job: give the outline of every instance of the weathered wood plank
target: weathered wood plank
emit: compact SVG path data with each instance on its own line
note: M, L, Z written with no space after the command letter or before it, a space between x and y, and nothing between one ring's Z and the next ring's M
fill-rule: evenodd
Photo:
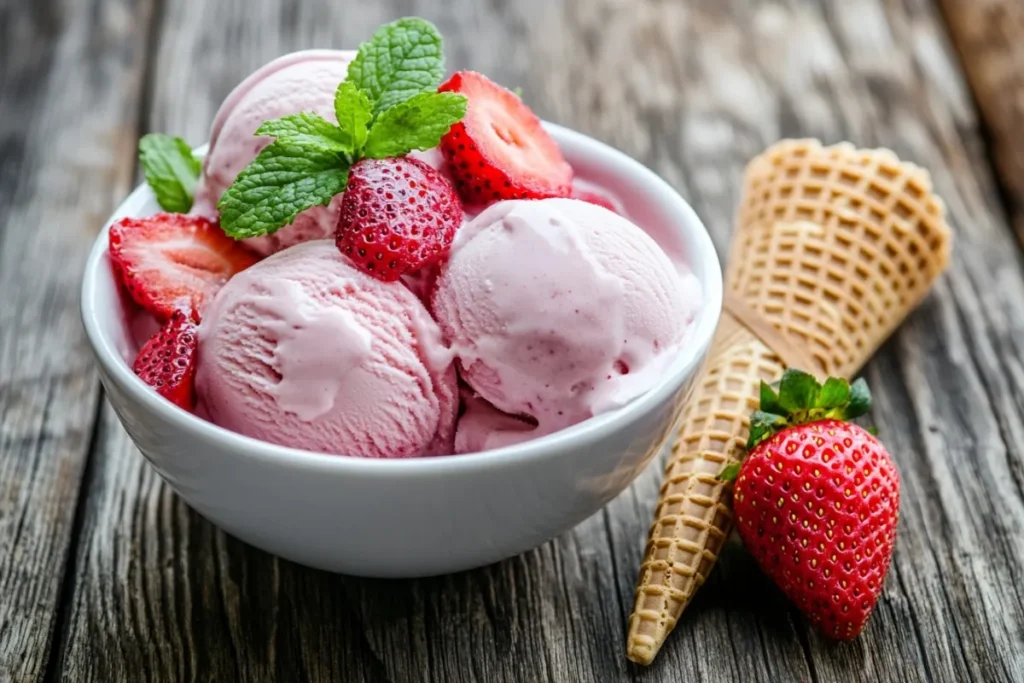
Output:
M924 0L779 0L714 3L608 0L453 3L301 0L286 5L264 0L239 7L193 0L170 4L164 13L149 127L181 133L199 143L219 101L236 81L268 58L297 47L352 46L382 21L411 12L432 18L449 38L451 67L475 67L514 87L545 117L577 127L638 157L680 188L706 220L720 248L726 246L743 163L781 136L807 135L884 145L931 168L960 235L951 274L869 368L880 408L874 414L903 472L905 504L893 572L870 628L856 643L836 647L821 641L760 574L739 546L732 546L652 668L629 666L622 654L628 605L658 481L656 468L645 473L629 491L577 529L533 552L478 571L422 581L369 581L329 575L279 561L225 536L186 508L147 467L107 409L92 471L61 673L64 681L147 680L473 681L866 680L1019 680L1024 677L1024 604L1017 578L1024 566L1023 384L1024 266L1005 226L964 81L933 6Z
M97 409L99 386L78 313L80 268L92 239L116 200L129 188L144 54L142 48L150 7L148 0L54 1L27 2L0 2L0 292L0 525L0 680L37 681L44 675L55 623L79 490Z
M995 162L1014 227L1020 239L1024 242L1024 147L1019 134L1024 122L1024 41L1024 0L938 0L945 14L950 34L959 53L988 133L988 145Z

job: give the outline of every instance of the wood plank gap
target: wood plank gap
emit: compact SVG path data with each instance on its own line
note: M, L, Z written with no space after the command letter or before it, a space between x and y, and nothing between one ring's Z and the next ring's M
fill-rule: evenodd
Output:
M359 648L368 655L375 670L374 674L378 683L396 683L389 672L385 661L374 647L368 635L368 630L359 608L358 599L353 599L349 592L349 585L347 580L342 580L343 586L340 592L340 601L343 612L349 615L355 631L359 634ZM410 636L410 646L416 645Z
M101 417L104 406L102 387L97 386L97 396L85 463L78 488L70 538L63 563L64 573L57 598L57 613L48 648L46 668L42 680L46 683L55 683L59 680L63 666L65 647L69 637L71 622L70 618L72 601L76 593L78 556L86 517L86 509L89 503L88 492L94 475L94 454L98 445L102 422Z
M152 131L147 130L151 116L156 88L156 69L159 45L159 38L162 34L162 28L165 17L165 0L153 0L153 7L146 27L148 40L145 41L145 50L142 83L136 126L140 138L144 134ZM139 178L141 173L138 156L134 157L134 177Z
M808 630L810 627L797 609L791 609L790 612L793 617L794 629L797 635L811 679L811 683L819 683L819 677L816 670L810 642Z
M611 567L614 580L614 587L619 609L619 614L621 622L625 624L629 614L623 594L619 574L619 570L613 533L611 527L610 514L608 506L605 506L601 512L603 527L610 550Z
M64 571L57 597L57 613L46 655L47 661L42 680L46 683L54 683L59 680L62 674L67 643L70 635L72 607L78 580L78 561L92 482L96 475L95 470L96 454L99 447L102 428L102 414L105 404L105 392L101 384L97 383L96 390L97 395L82 475L79 479L71 533L62 565ZM151 83L156 55L155 42L146 39L156 35L163 17L163 0L153 0L153 6L145 26L142 85L135 130L141 131L151 106L153 87ZM132 155L133 175L137 177L140 172L138 156Z
M927 653L924 647L924 639L917 615L911 612L910 617L913 627L916 645L920 655L925 674L926 683L933 683L934 677L928 662ZM898 565L893 564L891 570L895 578L901 592L908 601L911 599Z

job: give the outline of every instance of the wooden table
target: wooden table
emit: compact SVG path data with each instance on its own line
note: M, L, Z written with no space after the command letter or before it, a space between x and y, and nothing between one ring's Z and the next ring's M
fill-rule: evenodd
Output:
M1023 681L1024 664L1024 259L1012 226L1024 237L1024 0L490 0L0 0L0 608L0 681L559 681ZM88 248L107 215L136 181L135 145L143 131L168 131L200 144L219 102L240 78L273 56L303 47L354 46L381 23L407 13L430 17L447 36L450 68L476 68L513 87L544 117L582 130L639 158L680 190L705 220L721 252L727 244L742 166L780 136L810 136L884 146L931 169L958 236L952 265L931 296L865 369L878 397L874 416L903 474L904 500L896 556L881 601L865 633L852 644L833 645L818 636L757 570L740 546L731 547L652 668L629 665L623 654L626 617L661 472L652 466L629 490L577 529L525 555L476 571L421 581L360 580L314 571L268 556L220 532L186 507L140 458L104 400L78 315L79 275Z

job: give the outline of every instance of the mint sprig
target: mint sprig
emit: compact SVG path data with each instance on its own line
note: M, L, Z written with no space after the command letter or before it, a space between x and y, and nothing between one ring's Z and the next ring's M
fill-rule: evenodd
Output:
M193 155L191 147L181 138L153 132L142 137L139 142L139 159L146 180L152 189L161 207L167 212L185 213L191 209L195 190L201 170L201 162Z
M377 117L383 111L420 93L436 89L444 75L443 39L433 24L420 18L404 18L380 27L370 40L360 46L357 56L349 66L347 80L367 94L372 104L372 114Z
M221 227L227 235L239 239L271 233L291 223L298 213L313 206L325 205L346 188L350 169L359 159L396 157L437 146L453 124L465 117L467 100L462 94L436 91L444 72L442 38L433 25L419 18L404 18L380 28L369 41L362 45L355 60L350 64L346 80L338 86L334 101L335 124L315 113L303 112L264 122L255 134L276 138L242 171L220 199Z

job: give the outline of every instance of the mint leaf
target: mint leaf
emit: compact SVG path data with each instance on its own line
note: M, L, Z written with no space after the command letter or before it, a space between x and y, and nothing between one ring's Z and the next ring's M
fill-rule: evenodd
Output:
M814 376L802 371L790 368L786 370L780 382L779 393L779 403L785 411L791 413L808 410L815 405L821 388Z
M436 89L444 75L443 42L441 35L431 23L419 18L404 18L381 27L368 42L362 44L356 57L348 69L347 81L366 93L372 105L373 116L419 93Z
M414 150L426 150L436 147L452 125L462 119L466 112L467 98L459 93L426 92L418 94L382 112L370 130L365 149L365 156L372 158L398 157Z
M733 482L737 477L741 467L740 463L733 462L724 467L717 477L720 481L727 482Z
M871 398L870 391L866 382L862 377L853 382L850 388L850 399L845 411L844 418L848 420L864 415L870 410L871 404Z
M817 406L825 410L829 410L843 407L850 399L850 384L844 379L833 377L829 377L825 382L821 390Z
M780 414L785 412L780 404L777 392L772 386L762 380L760 387L760 410L770 413Z
M290 144L313 147L337 153L353 153L352 139L345 135L337 126L314 113L302 112L277 119L265 121L256 131L255 136L269 136Z
M346 81L340 84L335 94L335 112L339 129L350 141L351 147L349 151L356 155L360 153L366 141L368 132L367 128L372 118L370 101L366 93L356 87L353 83Z
M201 170L201 162L192 153L191 147L182 139L163 134L154 133L143 136L139 142L139 157L146 181L152 189L161 207L167 212L184 213L191 209L194 193Z
M271 233L292 222L298 213L313 206L328 204L335 195L344 190L348 180L349 160L332 148L309 144L310 138L300 136L293 138L283 137L265 148L238 176L222 197L218 205L221 213L221 227L227 235L239 239Z
M775 427L783 427L787 425L787 419L783 416L762 411L754 411L751 416L747 448L753 448L759 443L772 435L776 431Z

